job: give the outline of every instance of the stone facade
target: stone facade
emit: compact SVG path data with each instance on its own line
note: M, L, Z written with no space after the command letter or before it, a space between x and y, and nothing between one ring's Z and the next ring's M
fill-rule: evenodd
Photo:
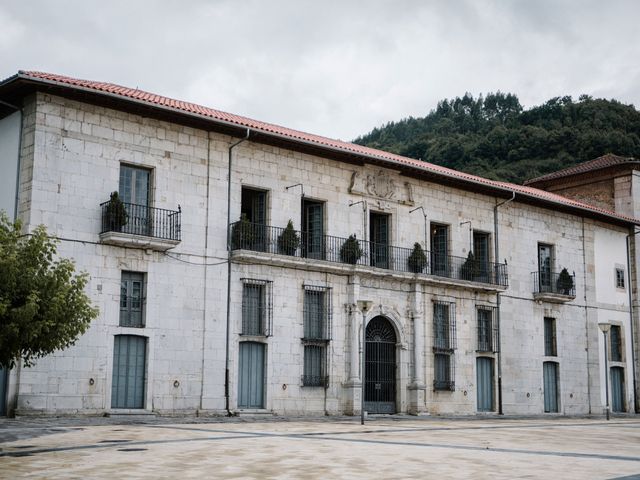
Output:
M372 212L389 216L388 244L410 248L417 242L430 251L430 233L435 224L448 226L448 253L465 259L472 248L472 232L488 234L489 261L508 264L508 286L328 261L250 249L235 249L231 254L229 354L226 362L227 226L228 148L237 138L38 92L25 99L20 168L19 215L28 230L45 223L50 234L60 238L59 255L74 258L79 269L90 273L89 295L101 314L75 346L40 360L33 368L18 368L11 372L9 401L18 414L51 413L95 414L115 411L112 400L115 337L122 334L146 338L144 400L141 410L169 414L226 414L225 370L228 365L228 404L230 412L270 412L287 415L360 413L362 314L356 304L363 299L373 302L365 321L383 316L395 332L393 411L420 414L478 414L478 357L492 359L490 415L499 412L498 376L502 385L502 407L505 414L544 414L543 362L557 363L558 413L571 414L602 413L604 398L603 340L596 323L603 319L619 323L624 332L625 410L633 410L629 308L625 292L613 289L616 265L624 265L626 228L514 200L495 209L498 198L404 175L398 171L372 164L356 165L247 140L234 148L231 174L230 209L232 222L241 217L243 187L266 192L265 225L284 228L289 220L301 231L302 199L322 202L325 235L369 239ZM117 189L122 165L144 167L151 171L150 206L181 211L181 241L167 251L145 243L106 244L101 237L101 205ZM303 387L305 286L331 288L331 338L326 344L326 384ZM435 365L434 301L454 305L455 336L453 389L434 389ZM271 305L271 335L243 336L243 279L267 282ZM240 347L243 342L264 345L262 404L255 408L239 405ZM552 270L575 272L576 295L534 296L539 244L553 245ZM143 272L145 280L144 328L119 326L122 272ZM478 306L490 309L496 327L499 301L500 347L478 352ZM557 355L545 356L544 317L554 318ZM500 258L495 258L494 243L497 232Z

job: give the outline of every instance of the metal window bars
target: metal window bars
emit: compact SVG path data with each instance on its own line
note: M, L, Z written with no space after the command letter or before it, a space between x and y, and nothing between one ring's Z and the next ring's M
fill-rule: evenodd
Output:
M476 306L477 330L477 352L486 352L497 353L499 345L498 336L497 311L497 307L493 306L480 305Z
M434 300L433 303L433 348L434 352L450 352L456 349L457 340L455 314L455 303L453 302Z
M268 280L260 280L256 279L242 278L241 280L243 285L242 294L242 316L241 335L250 336L263 336L268 337L272 335L272 324L273 302L272 282Z
M357 239L354 235L348 238L325 235L314 235L313 251L308 248L307 233L298 231L287 231L283 228L264 225L242 220L232 224L230 231L230 245L232 250L247 250L339 263L373 267L382 269L419 275L430 275L458 280L504 286L508 286L507 263L502 264L449 255L443 255L424 251L424 256L414 254L412 249Z
M328 360L327 349L332 337L332 287L304 284L303 289L304 293L303 308L303 336L302 340L304 352L303 374L301 379L303 387L328 387Z

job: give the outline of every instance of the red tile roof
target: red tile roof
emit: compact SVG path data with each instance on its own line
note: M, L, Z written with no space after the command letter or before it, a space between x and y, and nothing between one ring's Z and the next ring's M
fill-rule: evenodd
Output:
M591 212L615 219L640 225L640 221L548 192L530 187L491 180L426 162L355 144L307 133L229 113L192 103L177 100L140 90L109 83L85 80L49 73L21 70L17 75L0 82L0 87L18 79L24 79L46 84L51 84L73 89L97 92L116 96L122 99L154 105L191 115L196 115L208 118L215 122L219 122L247 128L263 133L286 138L296 142L315 145L346 153L350 153L373 159L385 161L393 166L406 165L444 178L455 179L466 183L486 186L507 193L515 192L527 197L575 208L585 212Z
M613 166L633 162L640 163L640 161L632 157L623 157L609 153L592 160L588 161L560 170L535 178L525 181L524 184L529 185L539 184L548 181L595 171L607 168Z

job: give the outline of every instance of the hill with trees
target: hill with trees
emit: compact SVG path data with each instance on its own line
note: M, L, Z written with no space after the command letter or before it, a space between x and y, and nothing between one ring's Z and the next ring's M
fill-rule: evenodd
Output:
M411 117L395 122L391 122L355 139L354 143L384 150L493 179L521 183L526 180L610 153L625 156L640 157L640 112L632 105L625 105L615 100L597 99L584 95L575 100L569 96L552 98L542 105L525 110L515 94L497 92L475 98L469 94L450 100L442 100L426 117L416 118Z

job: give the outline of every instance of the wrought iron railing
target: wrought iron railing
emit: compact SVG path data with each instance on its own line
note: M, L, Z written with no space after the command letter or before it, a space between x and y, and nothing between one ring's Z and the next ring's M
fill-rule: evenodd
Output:
M508 286L507 264L503 264L424 251L416 253L413 249L360 240L353 236L347 238L314 234L242 221L231 224L230 245L232 250L247 250L322 260L331 262L370 266L395 271L431 275L435 276L504 286Z
M100 204L102 221L101 233L112 232L118 232L169 240L181 240L181 208L175 211L122 202L115 203L108 201Z
M538 271L532 272L534 287L534 293L539 294L548 293L576 297L575 282L575 273L570 274L565 270L559 273L542 270Z

